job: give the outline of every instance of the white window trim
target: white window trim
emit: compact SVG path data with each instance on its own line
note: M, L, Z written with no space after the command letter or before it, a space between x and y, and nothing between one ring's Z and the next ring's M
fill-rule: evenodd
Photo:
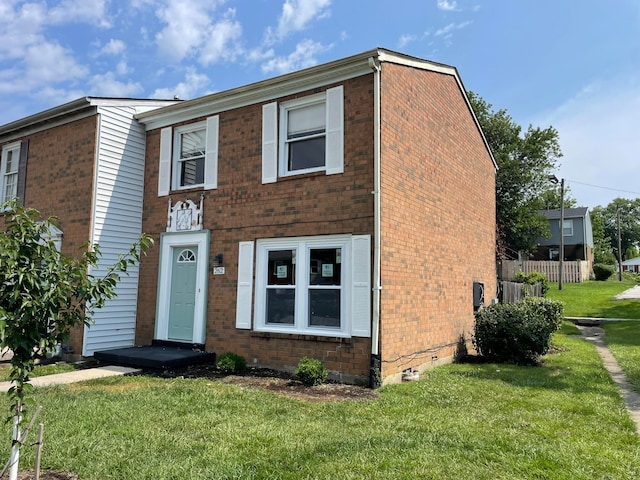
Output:
M346 266L351 266L351 235L336 235L334 236L324 236L304 237L257 240L256 245L256 278L254 320L254 330L266 332L340 337L351 338L351 297L352 269ZM308 297L306 293L308 289L308 257L309 251L314 248L341 248L342 252L341 305L341 328L323 327L307 327ZM296 250L296 300L294 325L275 325L266 323L266 303L268 252L274 250L290 250Z
M564 222L570 226L570 233L565 233L565 226L561 224L561 228L563 236L566 237L573 236L573 219L565 219Z
M11 144L5 145L2 149L0 164L0 204L15 199L17 195L11 198L5 198L5 180L7 173L7 166L8 162L7 159L9 151L15 151L17 163L16 162L17 167L14 173L16 176L16 182L20 181L19 180L20 156L21 142L16 142Z
M285 177L327 170L327 160L325 151L325 165L312 168L288 171L288 154L289 150L288 146L290 142L287 140L288 122L288 111L321 103L325 104L325 110L327 101L326 93L311 95L301 98L281 103L280 105L279 160L279 173L281 177ZM324 137L326 143L327 127L327 121L325 112L325 130L323 134L312 135L304 138L311 138Z
M205 140L205 152L203 156L203 164L206 164L206 149L207 143L206 138L207 134L206 127L206 121L181 126L174 129L172 167L172 190L183 190L201 187L204 186L205 180L201 183L183 186L180 186L180 141L183 134L200 130L204 130Z

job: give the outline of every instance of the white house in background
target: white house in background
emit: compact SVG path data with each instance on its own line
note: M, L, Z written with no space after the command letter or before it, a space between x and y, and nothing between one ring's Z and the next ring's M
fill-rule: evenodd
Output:
M640 273L640 257L634 257L636 258L629 259L622 262L622 268L623 272L627 272Z

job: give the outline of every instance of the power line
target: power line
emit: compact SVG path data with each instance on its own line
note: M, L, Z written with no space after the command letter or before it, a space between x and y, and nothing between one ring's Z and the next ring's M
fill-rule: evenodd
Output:
M631 194L640 195L640 192L619 189L597 185L590 184L577 181L573 180L567 179L568 182L596 188L604 189L614 191Z

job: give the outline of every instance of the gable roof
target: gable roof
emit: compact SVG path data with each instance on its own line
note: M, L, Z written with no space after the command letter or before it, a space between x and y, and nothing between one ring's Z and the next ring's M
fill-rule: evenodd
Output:
M99 97L86 96L14 121L0 126L0 142L10 141L16 138L37 132L96 114L98 107L134 107L138 113L179 102L175 100L169 100Z
M578 208L568 208L564 209L564 219L573 218L583 218L587 215L588 207L580 207ZM561 216L561 212L560 209L551 209L549 210L540 210L539 213L540 213L550 220L559 220Z
M453 76L466 104L496 170L497 164L467 96L466 90L455 67L414 57L382 48L377 48L359 54L234 88L207 95L136 115L137 119L144 124L147 130L157 129L192 120L196 118L213 115L227 110L270 101L280 97L309 90L364 75L371 74L381 63L388 62Z

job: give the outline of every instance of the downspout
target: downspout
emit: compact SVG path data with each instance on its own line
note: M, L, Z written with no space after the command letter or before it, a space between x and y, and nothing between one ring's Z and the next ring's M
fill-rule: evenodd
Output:
M380 307L381 275L380 271L381 255L381 242L380 238L381 226L381 202L380 195L381 191L380 168L380 136L381 120L380 97L380 63L373 57L369 57L369 65L374 73L374 189L372 193L374 197L374 237L373 280L374 284L373 291L372 322L370 372L370 388L378 388L381 384L381 362L379 349Z

